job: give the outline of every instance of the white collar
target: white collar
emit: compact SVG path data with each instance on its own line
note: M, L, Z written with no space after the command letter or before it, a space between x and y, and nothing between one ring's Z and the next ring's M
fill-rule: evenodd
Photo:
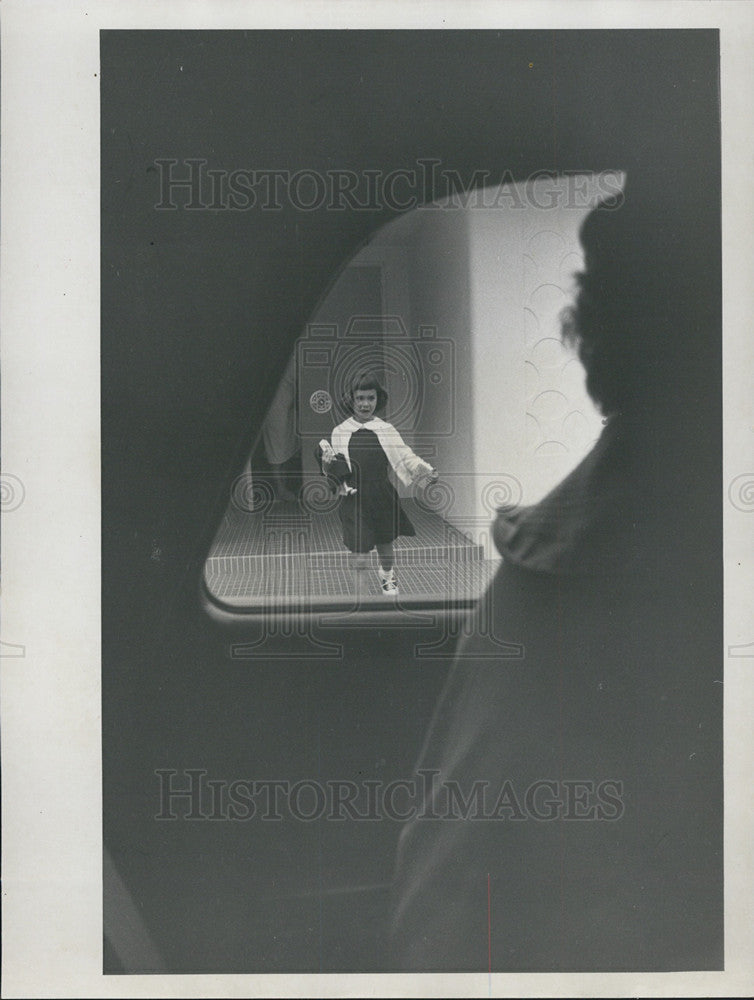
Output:
M382 425L384 422L379 418L375 416L370 417L368 421L359 421L353 415L345 421L343 426L347 427L349 430L354 431L362 427L366 427L370 424Z

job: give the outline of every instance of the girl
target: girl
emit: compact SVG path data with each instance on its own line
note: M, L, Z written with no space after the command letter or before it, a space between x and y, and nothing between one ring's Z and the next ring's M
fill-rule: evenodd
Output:
M399 498L388 477L390 467L404 485L409 486L424 476L435 482L439 475L428 463L412 452L391 424L376 416L376 411L383 411L389 397L375 376L364 372L355 379L344 402L351 416L333 429L331 441L333 451L345 457L350 473L340 490L342 498L339 510L345 546L358 557L357 567L366 568L368 551L376 547L380 564L379 575L383 593L397 595L392 543L398 535L412 536L416 534L414 527L402 508Z

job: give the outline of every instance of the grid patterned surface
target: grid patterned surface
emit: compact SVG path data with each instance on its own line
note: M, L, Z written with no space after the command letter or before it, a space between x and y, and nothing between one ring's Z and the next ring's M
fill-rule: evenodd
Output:
M249 556L296 552L346 553L343 544L343 535L337 508L331 504L323 510L308 509L295 501L288 503L277 501L260 513L251 513L230 505L212 547L212 556ZM468 549L470 544L467 538L436 514L419 506L415 500L406 499L401 501L416 530L415 538L398 538L395 543L395 553L434 547ZM481 550L476 557L481 558Z
M246 606L258 598L297 598L341 597L348 600L356 596L372 597L383 596L378 574L374 568L363 570L335 567L315 568L303 557L259 557L210 559L205 570L207 585L213 595L228 605ZM499 564L499 560L478 560L466 562L429 562L419 565L396 567L396 577L400 597L416 597L440 595L450 600L475 599L483 593Z
M378 577L376 552L369 553L370 569L356 570L352 555L343 547L340 521L336 509L308 513L297 503L276 502L263 512L251 513L232 507L227 512L204 569L208 591L228 605L247 606L261 598L298 599L329 597L384 597ZM400 597L441 595L447 599L475 599L485 590L500 560L484 560L482 549L434 513L426 511L410 499L402 501L417 531L416 537L400 537L394 545L396 572Z
M349 567L349 554L343 546L341 525L336 506L319 511L308 509L295 502L274 502L265 510L259 513L241 510L234 506L229 507L212 547L210 558L225 556L263 556L308 553L316 554L320 565ZM449 559L465 561L482 557L481 547L473 544L459 531L436 514L422 508L413 499L404 499L402 503L416 530L416 537L399 537L394 544L396 563Z

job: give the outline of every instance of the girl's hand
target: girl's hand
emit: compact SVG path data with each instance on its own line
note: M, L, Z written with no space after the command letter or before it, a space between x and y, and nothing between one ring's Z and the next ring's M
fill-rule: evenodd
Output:
M422 473L416 481L416 485L421 489L426 489L428 486L437 482L439 478L439 474L436 469L431 469L430 471Z

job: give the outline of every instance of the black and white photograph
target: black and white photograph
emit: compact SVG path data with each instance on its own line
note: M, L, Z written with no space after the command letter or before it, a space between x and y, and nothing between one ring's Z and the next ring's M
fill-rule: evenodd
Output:
M106 972L273 972L494 971L666 971L723 967L720 416L721 412L719 54L716 32L317 31L105 31L101 34L103 695ZM128 899L140 912L144 952L119 927Z
M651 16L648 4L565 4L570 20L547 5L407 5L372 15L363 4L232 5L232 19L180 2L139 18L107 2L80 9L88 115L97 112L86 175L74 183L64 146L60 161L35 132L58 207L48 257L21 253L5 316L4 399L23 400L36 370L48 380L28 433L53 455L43 476L23 463L14 440L21 419L4 417L3 542L27 589L39 558L56 584L52 616L3 614L5 807L19 794L34 814L41 766L15 767L22 704L41 703L49 722L34 731L57 773L46 778L69 806L37 806L52 855L10 814L9 949L32 939L14 921L58 907L94 941L85 985L55 975L62 943L36 971L12 972L8 995L141 995L153 980L163 995L450 995L746 995L753 967L737 890L752 885L748 843L751 682L752 461L749 323L751 99L742 104L740 162L727 105L731 68L751 61L754 19L740 7L740 42L713 21L731 6L689 4L689 18ZM37 73L10 50L9 33L29 52L34 4L16 2L4 26L3 110ZM11 143L3 141L3 214L19 182ZM34 522L60 540L21 558ZM77 214L87 221L86 265L77 264ZM21 897L20 842L36 875ZM47 312L35 304L35 283L56 289ZM73 131L81 108L61 99L59 114ZM90 872L68 894L65 869ZM89 602L77 601L77 575L85 576ZM82 420L56 423L58 408ZM32 228L45 211L28 207Z

